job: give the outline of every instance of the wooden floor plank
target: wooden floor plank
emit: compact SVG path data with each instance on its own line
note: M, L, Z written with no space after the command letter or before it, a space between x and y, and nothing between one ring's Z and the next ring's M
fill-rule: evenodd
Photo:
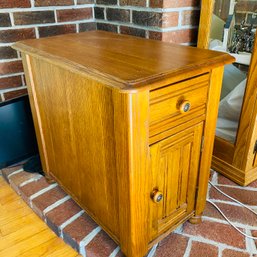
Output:
M80 256L71 248L68 249L63 247L63 242L58 238L52 238L52 239L38 246L31 249L20 255L20 257L37 256L38 256L38 253L40 253L40 257L49 257L47 256L56 257L73 257Z
M0 182L0 188L8 183L3 179L1 179ZM3 177L1 176L0 174L1 178Z
M11 202L20 198L19 197L18 195L13 193L8 190L6 186L3 186L0 190L0 204L3 205Z
M3 225L11 222L17 219L21 219L23 217L28 215L32 212L29 207L25 205L25 203L24 202L23 206L16 205L20 207L20 208L15 209L11 208L7 208L4 204L4 206L1 206L0 215L0 224ZM16 201L15 203L17 203ZM13 205L12 206L13 208Z
M1 210L5 211L5 213L7 209L9 213L11 211L13 212L19 210L21 208L25 208L23 207L28 205L26 204L20 197L10 202L3 204L5 205L0 205Z
M45 229L46 229L45 225L41 220L37 220L35 219L32 224L26 226L21 229L19 229L7 235L2 237L0 241L0 251L1 251L6 248L6 246L20 243L21 241L25 240L30 237L40 232Z
M9 244L9 247L7 248L2 249L0 252L0 256L18 257L19 256L22 254L26 253L26 251L32 248L36 247L45 242L46 242L55 237L55 236L50 230L49 232L47 228L42 229L39 233L33 234L28 237L25 239L18 242L16 242L13 244Z
M55 257L73 257L81 256L77 252L67 245L51 231L48 227L11 188L0 175L0 197L1 201L0 206L0 256L17 257L21 256L26 257L52 256Z
M9 222L5 223L6 224L1 224L1 230L2 236L6 236L18 230L20 230L28 226L34 222L35 218L34 213L29 213L28 215L22 216L24 217L14 219Z

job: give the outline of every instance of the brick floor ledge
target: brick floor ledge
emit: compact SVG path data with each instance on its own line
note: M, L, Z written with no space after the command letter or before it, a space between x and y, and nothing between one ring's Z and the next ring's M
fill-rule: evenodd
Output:
M29 173L23 170L22 165L5 168L1 170L3 177L41 219L60 237L68 244L84 257L120 257L124 256L119 247L72 199L72 198L63 191L57 183L49 185L44 177L36 173ZM209 204L207 204L202 223L197 225L193 225L188 222L178 228L172 233L149 251L146 257L257 257L257 241L248 239L241 235L225 222L219 213ZM209 198L219 205L230 218L245 232L256 236L257 232L257 217L247 212L230 201L229 199L225 199L211 189L209 191ZM212 172L211 179L213 183L240 200L243 200L257 211L257 182L252 183L249 187L242 188L215 172Z

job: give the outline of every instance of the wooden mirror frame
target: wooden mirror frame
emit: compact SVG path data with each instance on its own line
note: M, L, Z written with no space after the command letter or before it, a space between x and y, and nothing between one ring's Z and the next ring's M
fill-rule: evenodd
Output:
M256 155L257 147L257 72L254 73L254 69L257 70L257 40L255 40L251 61L249 68L246 87L237 134L235 143L233 144L219 137L215 136L215 141L212 162L212 168L239 184L244 186L257 179L257 153ZM215 0L201 0L201 10L199 27L197 48L208 48L214 4Z

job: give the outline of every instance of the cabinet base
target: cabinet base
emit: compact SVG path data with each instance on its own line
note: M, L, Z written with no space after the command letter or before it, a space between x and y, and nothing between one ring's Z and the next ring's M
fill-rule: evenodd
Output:
M45 176L47 183L52 184L57 182L49 175L49 174L45 173Z
M202 222L202 216L194 216L190 218L189 221L191 224L198 224Z
M254 168L250 170L243 170L239 169L217 157L213 155L211 166L212 169L220 173L226 177L230 179L241 186L246 186L252 182L257 179L257 168Z

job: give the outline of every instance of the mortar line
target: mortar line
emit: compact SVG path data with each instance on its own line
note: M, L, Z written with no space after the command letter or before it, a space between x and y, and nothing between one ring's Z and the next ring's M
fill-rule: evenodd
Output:
M79 246L79 253L80 253L84 256L86 256L86 253L85 246L89 244L94 237L101 231L101 227L99 226L97 227L88 234L85 238L80 241Z
M58 186L58 185L59 184L56 183L52 184L45 188L35 193L29 197L30 202L31 201L37 197L54 188Z
M38 180L43 177L42 175L38 174L34 176L34 177L27 180L19 184L19 187L22 187L30 183Z
M43 212L44 215L48 212L52 210L68 200L72 198L68 195L66 195L66 196L52 204L44 209Z
M192 238L189 238L187 246L184 254L183 257L189 257L190 251L191 253L192 243Z
M194 241L200 242L212 245L219 247L220 246L225 247L223 248L227 249L243 252L247 252L248 254L248 251L246 249L238 248L234 246L233 246L223 243L211 240L212 239L207 239L204 237L200 236L196 236L184 233L181 235L188 237Z
M60 234L61 238L63 238L63 230L66 226L70 224L78 218L84 214L82 213L86 213L84 212L86 211L82 210L80 211L71 217L59 226Z
M146 256L149 257L154 257L158 244L158 243L154 245L151 249L148 255Z
M109 256L110 257L115 257L118 253L120 251L120 247L118 245L114 250Z
M204 219L202 220L205 220L214 222L223 224L227 224L229 225L227 221L223 219L219 219L211 217L205 216L201 217ZM257 226L252 226L247 224L243 224L238 222L233 222L234 225L241 229L252 229L256 230L257 228Z
M10 177L23 171L24 171L22 167L21 169L20 169L16 171L15 171L7 176L8 180L9 180ZM2 92L2 91L1 90L1 92ZM4 94L4 91L3 92Z

